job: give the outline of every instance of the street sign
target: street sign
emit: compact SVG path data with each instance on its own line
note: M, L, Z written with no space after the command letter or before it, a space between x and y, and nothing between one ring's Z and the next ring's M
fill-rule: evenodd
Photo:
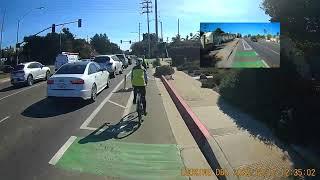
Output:
M82 25L82 19L78 19L78 27L80 28Z
M53 24L52 25L52 33L55 33L55 26L57 25Z

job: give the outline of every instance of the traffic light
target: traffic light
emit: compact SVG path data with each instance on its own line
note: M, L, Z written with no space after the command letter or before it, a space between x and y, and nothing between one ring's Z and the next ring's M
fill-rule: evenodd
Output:
M78 19L78 27L80 28L82 25L82 19Z
M131 45L131 40L129 42Z
M55 26L57 25L53 24L52 25L52 33L55 33Z
M122 40L120 40L121 45L122 44Z

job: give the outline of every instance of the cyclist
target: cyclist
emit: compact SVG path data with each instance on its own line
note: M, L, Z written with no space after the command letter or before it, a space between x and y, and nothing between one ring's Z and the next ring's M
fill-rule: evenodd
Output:
M145 88L148 82L146 68L143 67L143 60L139 58L136 61L136 65L137 66L133 67L131 77L131 82L134 89L134 95L133 104L136 104L136 98L138 89L140 91L142 103L143 103L144 115L147 115L146 108L146 98L145 100L146 92L146 88Z

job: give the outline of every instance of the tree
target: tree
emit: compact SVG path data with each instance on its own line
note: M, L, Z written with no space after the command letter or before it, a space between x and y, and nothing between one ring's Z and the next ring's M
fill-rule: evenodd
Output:
M40 62L44 64L53 64L56 56L60 53L60 34L54 33L49 33L45 36L32 36L24 37L25 44L22 51L20 60L23 60L20 62L35 60ZM61 50L69 52L78 52L81 58L90 58L95 52L91 45L84 40L86 39L75 39L73 34L67 28L63 28L61 35Z
M111 42L107 36L106 34L95 34L91 39L90 43L94 49L95 49L97 53L102 54L113 54L121 52L121 51L120 47L116 44Z
M82 58L89 58L94 54L94 50L93 49L89 43L87 43L85 39L75 39L73 42L73 46L74 52L79 52L79 56Z
M220 29L222 28L218 28L213 32L217 34L221 34L226 33Z
M269 41L272 37L272 35L270 34L269 35L268 33L267 38Z
M248 34L248 37L251 37L251 34Z
M271 22L281 22L281 27L283 31L289 34L292 39L296 40L300 40L307 39L308 41L315 42L319 41L320 37L313 34L319 33L320 29L319 9L314 7L320 7L320 0L284 0L278 1L280 0L265 0L262 4L262 9L264 9L266 13L271 17Z

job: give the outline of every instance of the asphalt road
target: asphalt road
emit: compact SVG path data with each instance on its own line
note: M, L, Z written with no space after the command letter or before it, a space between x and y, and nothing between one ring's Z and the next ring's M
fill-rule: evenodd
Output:
M132 94L128 76L127 85L128 90L122 90L124 75L112 79L110 87L99 94L96 102L91 104L73 100L57 101L49 101L46 97L46 82L39 82L31 87L12 88L9 82L0 84L0 175L2 180L82 179L121 179L121 177L134 176L139 177L143 175L147 180L151 177L159 176L158 172L174 176L181 164L179 159L176 155L175 147L176 143L163 107L162 100L151 73L147 92L148 113L140 127L136 120L135 105L131 106ZM128 74L132 68L131 65L123 74ZM152 169L146 170L147 167L156 167L159 171Z
M264 40L259 40L258 42L254 42L249 39L245 38L244 39L240 39L234 52L231 57L232 65L232 67L239 67L258 68L260 67L267 68L271 67L272 68L280 67L280 45L272 42L267 42Z

